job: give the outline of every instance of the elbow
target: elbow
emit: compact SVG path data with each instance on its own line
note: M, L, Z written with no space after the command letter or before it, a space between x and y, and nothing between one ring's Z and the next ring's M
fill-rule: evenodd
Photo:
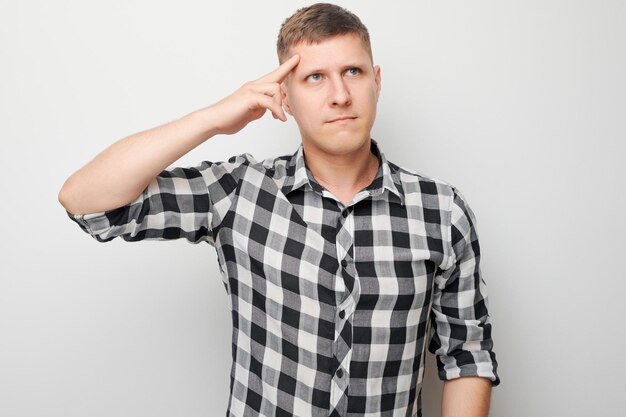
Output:
M71 189L70 180L68 179L64 183L59 192L57 198L59 202L64 208L64 209L72 214L78 214L73 210L72 206Z

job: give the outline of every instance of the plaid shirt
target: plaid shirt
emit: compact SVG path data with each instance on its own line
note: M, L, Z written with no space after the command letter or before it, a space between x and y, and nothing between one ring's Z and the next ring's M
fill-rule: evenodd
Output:
M107 242L120 235L125 241L185 239L192 243L206 242L215 247L232 317L232 360L227 416L421 416L421 393L426 345L436 355L439 377L444 380L465 376L487 377L495 386L500 383L492 340L486 287L479 268L480 251L473 213L459 190L445 182L398 167L387 160L374 139L370 147L379 160L378 176L346 206L316 182L306 165L302 146L293 154L257 161L248 153L232 157L226 162L202 162L198 167L179 167L161 172L135 201L112 211L68 216L98 241Z

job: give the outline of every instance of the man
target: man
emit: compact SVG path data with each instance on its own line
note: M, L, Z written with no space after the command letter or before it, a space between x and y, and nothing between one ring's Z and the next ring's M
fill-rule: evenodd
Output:
M184 238L193 243L207 242L215 246L233 320L233 360L227 416L346 416L367 415L421 416L421 391L426 343L431 329L429 350L436 354L440 378L445 380L442 411L444 416L487 416L492 385L500 384L492 342L486 290L479 268L480 253L473 214L462 194L452 185L399 167L388 161L370 135L381 85L380 67L374 65L367 29L354 14L331 4L317 4L299 10L282 25L277 44L280 66L267 75L246 84L225 99L168 124L124 138L108 148L67 180L58 197L72 219L100 242L120 236L127 241ZM181 156L216 134L234 134L269 110L276 119L286 121L285 111L296 119L303 143L293 155L257 161L246 152L223 162L202 162L198 167L165 169Z

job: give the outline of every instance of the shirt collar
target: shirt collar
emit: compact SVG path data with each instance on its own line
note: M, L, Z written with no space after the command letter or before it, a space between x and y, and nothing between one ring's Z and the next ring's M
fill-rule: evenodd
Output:
M382 195L386 189L392 194L398 197L401 204L404 204L404 195L398 172L394 165L388 162L378 143L373 139L371 139L371 152L379 158L379 167L376 176L370 185L365 188L374 197ZM282 192L286 195L302 187L307 187L312 190L321 194L323 187L317 182L306 164L304 156L303 146L302 143L291 157L287 164L287 177L282 187Z

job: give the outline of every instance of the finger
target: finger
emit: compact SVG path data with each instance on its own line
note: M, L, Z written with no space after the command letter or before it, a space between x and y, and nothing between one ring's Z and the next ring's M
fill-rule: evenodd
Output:
M257 80L261 82L266 82L281 83L292 70L298 63L301 57L297 54L295 54L278 67L271 72L262 77Z
M250 85L250 92L256 95L262 95L271 98L276 104L276 106L282 109L282 96L279 84L275 83L262 83L260 84L254 83ZM274 118L278 118L276 114L274 114Z
M272 98L276 104L276 106L282 109L282 97L281 90L279 84L275 83L266 83L256 84L256 83L251 86L251 91L257 94L261 94L266 96ZM277 119L276 115L274 115Z
M287 119L283 110L282 106L276 103L276 101L271 97L264 95L260 97L258 102L260 106L270 110L275 118L279 119L286 122Z
M250 90L254 92L259 94L263 94L267 95L271 97L281 96L280 86L276 83L255 83L250 86Z

